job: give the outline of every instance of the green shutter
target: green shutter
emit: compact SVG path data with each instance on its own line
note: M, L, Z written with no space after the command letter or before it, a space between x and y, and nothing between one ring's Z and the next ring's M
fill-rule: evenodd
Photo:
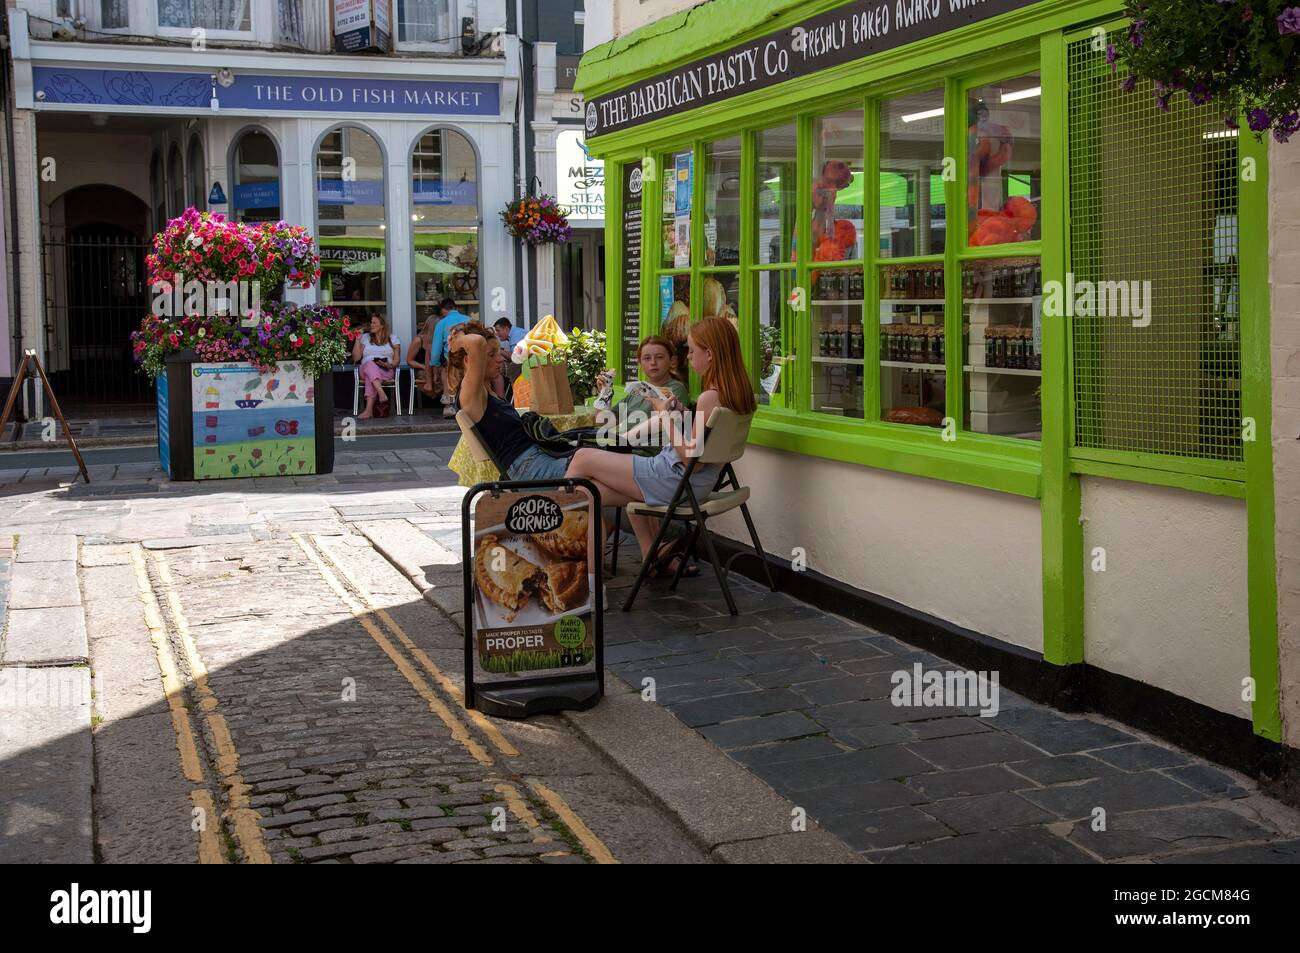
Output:
M1091 281L1105 292L1112 314L1075 314L1071 320L1076 448L1126 454L1148 454L1232 463L1242 462L1240 315L1238 268L1238 139L1228 136L1217 109L1191 106L1185 93L1174 95L1168 113L1158 109L1150 83L1142 83L1126 94L1091 37L1069 43L1070 269L1076 282ZM1115 313L1113 293L1133 290L1150 281L1149 327L1134 326L1139 317Z

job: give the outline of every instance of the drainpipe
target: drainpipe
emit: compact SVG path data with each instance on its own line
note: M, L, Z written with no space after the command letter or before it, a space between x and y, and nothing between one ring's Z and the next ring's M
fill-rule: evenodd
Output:
M7 10L0 18L3 24L0 36L0 80L3 84L4 105L6 116L8 199L10 218L9 242L12 261L12 268L14 345L11 360L11 374L15 374L23 352L21 278L20 273L20 237L19 233L17 176L14 129L16 103L13 86L13 66ZM18 405L16 421L22 418L22 408Z
M528 118L527 114L526 93L532 87L526 82L528 62L525 53L526 41L524 35L524 9L523 0L516 0L516 31L519 42L519 94L516 100L516 111L518 134L518 156L517 165L520 197L526 196L529 182L526 172L527 165L526 132ZM533 322L531 312L532 306L530 288L531 279L529 254L531 249L526 243L514 242L520 253L522 274L522 327L531 329Z

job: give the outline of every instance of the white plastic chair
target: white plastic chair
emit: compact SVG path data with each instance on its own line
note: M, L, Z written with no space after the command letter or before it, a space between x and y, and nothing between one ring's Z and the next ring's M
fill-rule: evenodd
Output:
M393 389L394 415L402 415L402 408L400 382L403 370L410 370L405 364L397 366L393 379L381 383L381 387ZM353 416L355 417L360 411L361 401L364 391L364 383L360 374L360 365L352 365L354 380Z

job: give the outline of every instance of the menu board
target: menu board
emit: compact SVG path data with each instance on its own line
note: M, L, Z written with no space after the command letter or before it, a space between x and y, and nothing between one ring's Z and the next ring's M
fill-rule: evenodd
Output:
M622 181L623 187L622 211L623 215L622 343L622 383L638 380L637 350L640 338L642 233L642 203L643 173L640 165L629 163L623 167Z

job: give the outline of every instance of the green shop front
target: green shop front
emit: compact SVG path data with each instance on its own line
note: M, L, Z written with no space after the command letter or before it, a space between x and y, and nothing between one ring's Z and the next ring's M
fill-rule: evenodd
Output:
M1268 148L1182 96L1161 112L1148 85L1124 93L1105 51L1128 28L1114 0L850 3L712 0L591 50L577 81L587 100L587 147L607 163L608 321L611 365L633 380L637 340L659 331L680 339L691 322L711 313L735 318L760 408L740 471L767 549L785 557L785 587L829 602L973 667L1002 669L1003 685L1069 707L1097 707L1247 769L1283 754L1270 418Z

